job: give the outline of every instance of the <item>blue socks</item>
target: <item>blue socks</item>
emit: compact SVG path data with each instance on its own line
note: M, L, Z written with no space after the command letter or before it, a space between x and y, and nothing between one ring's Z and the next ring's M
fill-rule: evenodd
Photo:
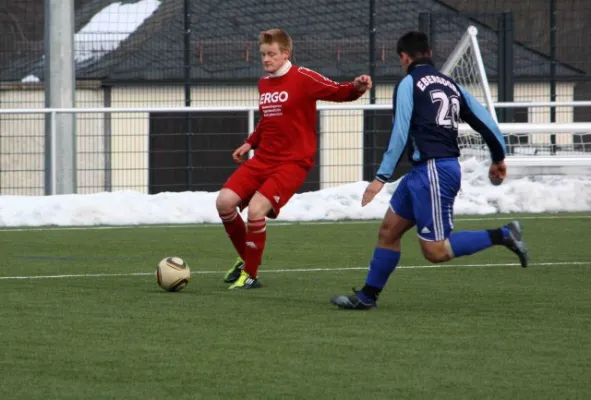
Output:
M486 231L460 231L450 235L449 240L450 245L455 257L470 255L493 246L502 244L504 239L508 234L508 229L504 227L498 229Z
M363 289L357 293L358 297L365 303L369 303L377 301L378 296L386 284L391 274L395 269L400 259L400 252L378 247L376 247L373 256ZM470 231L461 231L451 234L448 240L455 257L459 257L473 254L496 245L502 245L510 232L505 226L494 230Z
M386 284L389 277L396 267L400 259L400 252L378 247L376 247L374 251L373 260L372 258L364 287L359 295L360 299L365 302L375 301L380 292Z

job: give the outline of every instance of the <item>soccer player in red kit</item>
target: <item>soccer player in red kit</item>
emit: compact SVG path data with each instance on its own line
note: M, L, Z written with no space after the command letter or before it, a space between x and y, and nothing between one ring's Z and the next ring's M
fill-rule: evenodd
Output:
M258 81L260 119L255 129L242 145L232 153L232 157L241 166L234 172L223 186L216 200L216 206L225 229L239 255L237 262L225 275L224 281L232 284L229 289L248 289L260 287L258 271L266 241L266 217L277 218L281 209L303 184L314 161L317 147L316 120L316 101L321 100L338 102L353 101L362 96L372 83L369 76L363 74L350 83L337 83L309 69L292 65L289 59L292 51L292 40L287 33L279 28L261 32L259 39L262 64L267 75ZM248 220L246 225L237 210L248 207ZM242 157L252 149L256 150L254 157L244 162Z

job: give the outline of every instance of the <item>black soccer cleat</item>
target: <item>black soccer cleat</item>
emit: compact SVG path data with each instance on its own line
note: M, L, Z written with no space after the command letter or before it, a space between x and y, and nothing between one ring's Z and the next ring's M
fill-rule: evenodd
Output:
M504 226L509 230L509 235L503 239L503 245L518 255L522 267L524 268L528 266L528 250L526 245L523 239L523 233L521 225L519 221L511 221L508 225Z
M371 300L364 302L359 296L360 291L353 289L354 293L353 295L347 296L346 295L336 296L330 299L330 302L334 304L338 307L342 309L363 310L367 310L377 308L377 303Z

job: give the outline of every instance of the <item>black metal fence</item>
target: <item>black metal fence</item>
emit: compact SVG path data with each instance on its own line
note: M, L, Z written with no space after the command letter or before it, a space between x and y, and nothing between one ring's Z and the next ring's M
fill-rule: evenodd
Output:
M498 101L520 100L512 86L521 82L543 82L548 84L549 94L533 93L529 97L552 100L560 98L558 84L566 82L576 83L573 96L577 99L591 98L591 41L587 40L585 25L591 18L591 3L584 0L491 0L484 2L461 0L386 0L298 1L298 7L286 0L266 1L242 0L214 1L192 0L130 0L122 2L111 0L76 0L75 5L75 51L77 79L96 82L101 87L142 86L128 102L162 103L176 101L197 105L225 102L227 97L223 90L207 98L192 98L190 88L210 84L253 84L261 74L258 55L257 34L263 29L282 27L292 34L295 44L294 61L337 79L349 79L360 73L371 73L378 83L371 101L389 100L390 94L379 92L379 82L396 82L401 74L395 50L396 39L406 30L420 28L430 32L437 62L442 63L467 26L473 24L479 28L482 51L491 81L499 84ZM0 81L4 90L42 83L44 79L44 4L43 0L6 0L0 8ZM156 86L181 86L180 98L160 95ZM36 103L24 96L13 98L15 104ZM10 104L10 99L3 99L2 105ZM577 119L584 118L581 110Z
M591 3L586 0L490 0L486 1L450 0L350 0L332 1L302 0L295 3L285 0L264 1L256 0L75 0L76 107L206 106L257 106L256 83L261 74L257 37L261 30L277 27L286 29L294 38L293 62L316 70L336 80L348 80L361 73L371 73L376 84L363 102L383 104L391 102L393 86L403 75L395 49L397 38L406 31L419 28L428 32L432 41L436 65L442 65L469 25L478 27L480 46L495 101L591 100L591 45L585 26L591 19ZM0 7L0 108L44 108L45 54L44 36L47 29L43 0L5 0ZM33 170L42 175L44 149L42 116L0 116L0 171ZM151 147L114 136L113 143L103 140L112 133L126 130L126 115L101 115L78 115L77 132L79 143L85 146L79 158L107 152L111 144L123 153L108 155L114 160L125 155L125 146L140 146L127 151L151 154ZM363 146L362 159L346 162L359 164L365 179L374 173L388 136L390 120L388 113L365 112L360 118L364 141L349 146ZM537 109L500 109L499 120L509 122L591 122L591 107ZM133 125L132 134L165 124L153 116L133 115L146 126ZM199 134L193 128L199 119L192 116L180 125L169 122L189 137ZM0 176L0 191L22 183ZM78 163L91 175L101 160ZM83 190L94 191L111 188L111 184L91 184ZM193 174L187 174L185 189L196 189ZM331 122L333 130L358 129ZM590 135L577 135L576 140L586 142ZM239 132L220 132L233 138ZM562 147L567 150L576 147L570 142ZM138 168L150 169L150 160ZM193 168L185 156L186 168ZM43 180L34 179L41 187Z

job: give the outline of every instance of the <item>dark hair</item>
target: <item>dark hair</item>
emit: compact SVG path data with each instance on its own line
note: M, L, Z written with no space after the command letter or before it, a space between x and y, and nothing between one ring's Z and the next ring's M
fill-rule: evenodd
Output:
M398 40L397 45L397 52L399 56L403 53L406 53L413 59L428 57L431 50L428 37L425 33L418 31L411 31L406 33Z

